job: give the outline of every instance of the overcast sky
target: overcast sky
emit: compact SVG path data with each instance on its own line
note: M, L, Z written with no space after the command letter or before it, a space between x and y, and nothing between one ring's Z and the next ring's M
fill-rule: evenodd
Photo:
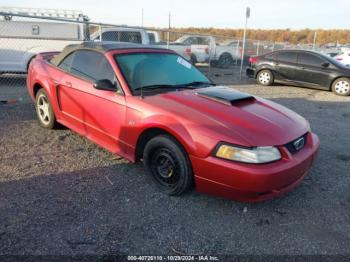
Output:
M245 6L251 6L251 18L249 21L249 28L262 28L266 29L283 28L299 29L304 28L321 28L330 29L335 28L350 29L350 20L348 19L350 11L350 0L143 0L57 0L53 1L35 0L0 0L0 6L9 6L64 9L81 10L90 17L93 21L132 25L141 25L141 19L142 7L144 10L144 26L166 27L168 23L168 14L170 10L172 14L172 25L175 27L186 27L190 26L197 27L240 28L244 27Z

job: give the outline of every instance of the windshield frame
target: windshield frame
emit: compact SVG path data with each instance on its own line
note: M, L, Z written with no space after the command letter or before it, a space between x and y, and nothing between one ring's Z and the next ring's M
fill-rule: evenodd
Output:
M179 54L171 52L164 52L162 49L161 51L155 50L147 50L140 52L138 51L134 52L116 53L112 55L114 62L117 66L119 71L124 79L124 80L127 85L127 87L132 95L134 96L138 96L142 95L143 92L139 89L133 89L123 71L120 65L119 65L117 57L122 56L138 55L143 54L150 54L169 55L173 55L181 58L187 61L189 61ZM215 85L215 83L208 77L198 69L195 65L191 64L194 68L204 76L208 81L208 85ZM166 88L160 92L159 91L159 89L154 89L153 92L149 92L151 93L156 93L156 91L158 91L157 93L161 93L175 91L179 90L175 88L173 90ZM142 90L147 92L152 91L151 89L147 90L147 89ZM198 88L200 88L199 85Z

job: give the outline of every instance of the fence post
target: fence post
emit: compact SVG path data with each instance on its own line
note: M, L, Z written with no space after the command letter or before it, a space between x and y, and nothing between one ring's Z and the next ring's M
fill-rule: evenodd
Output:
M99 40L102 41L102 27L103 26L99 25Z
M236 60L235 64L238 65L238 61L239 53L240 40L238 39L237 43L236 56Z
M259 56L259 54L260 42L258 39L257 47L256 56Z

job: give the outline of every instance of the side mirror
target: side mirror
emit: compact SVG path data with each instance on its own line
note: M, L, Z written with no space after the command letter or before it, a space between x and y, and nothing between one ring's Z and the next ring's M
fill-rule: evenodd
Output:
M328 68L330 65L330 63L326 62L324 63L322 63L321 66L325 68Z
M117 89L116 87L110 80L106 79L101 79L103 80L99 80L94 83L93 86L95 89L107 91L117 91Z

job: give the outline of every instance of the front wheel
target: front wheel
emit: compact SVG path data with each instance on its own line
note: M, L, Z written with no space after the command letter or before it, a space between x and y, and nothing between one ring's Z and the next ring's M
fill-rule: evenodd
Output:
M274 81L274 77L271 71L269 70L263 70L259 72L256 79L257 79L258 84L266 86L268 86L272 85Z
M336 94L342 96L349 96L350 94L350 82L348 78L340 78L336 80L335 80L333 84L332 85L332 91Z
M58 123L56 122L56 118L53 111L51 103L45 90L44 89L40 89L37 94L35 103L36 111L40 126L41 126L48 129L53 129L57 127Z
M143 156L143 160L147 173L159 189L166 194L175 196L183 194L191 188L193 184L193 175L191 165L187 154L180 144L176 140L171 137L166 135L162 135L151 139L146 145Z

